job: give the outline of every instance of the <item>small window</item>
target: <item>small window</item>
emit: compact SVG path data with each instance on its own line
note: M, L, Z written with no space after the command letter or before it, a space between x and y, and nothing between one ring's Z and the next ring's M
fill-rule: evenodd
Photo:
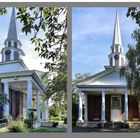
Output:
M6 61L10 61L10 57L11 51L9 50L8 49L5 53L6 57Z
M122 108L121 107L121 98L118 96L112 96L112 99L111 108L116 109Z
M118 52L118 46L116 46L116 52Z
M9 40L8 45L8 47L11 47L11 42Z
M17 42L14 42L14 47L17 48Z
M14 60L18 60L19 58L19 54L16 50L14 53Z

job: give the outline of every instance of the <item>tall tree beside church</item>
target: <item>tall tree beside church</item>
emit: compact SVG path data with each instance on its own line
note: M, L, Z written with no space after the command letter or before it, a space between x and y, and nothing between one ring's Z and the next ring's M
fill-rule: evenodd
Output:
M127 61L127 65L121 68L120 74L121 76L125 76L127 81L127 86L131 93L134 93L139 101L140 101L140 30L139 28L137 29L133 32L132 37L134 39L135 43L135 45L133 45L129 44L128 47L128 52L126 54ZM127 13L127 17L132 17L133 21L134 19L136 23L140 28L140 8L136 7L129 7Z

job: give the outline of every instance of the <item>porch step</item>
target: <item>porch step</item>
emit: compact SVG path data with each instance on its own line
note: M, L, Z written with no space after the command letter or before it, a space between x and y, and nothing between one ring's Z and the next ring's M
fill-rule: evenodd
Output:
M7 125L7 123L0 123L0 128L6 127Z
M140 121L136 122L129 122L129 127L133 129L140 129Z
M58 124L58 122L50 122L44 121L42 122L41 123L41 127L56 127Z

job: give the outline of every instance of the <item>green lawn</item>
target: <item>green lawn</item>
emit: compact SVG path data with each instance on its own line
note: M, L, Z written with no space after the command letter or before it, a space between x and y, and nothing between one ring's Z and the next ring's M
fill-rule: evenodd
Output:
M32 128L26 128L24 132L21 133L32 132L30 133L34 132L32 133L37 132L41 132L54 133L61 133L59 132L63 133L63 131L58 131L57 129L57 131L49 129L50 128L36 128L30 129ZM0 133L8 133L9 132L7 128L8 127L5 127L0 129Z

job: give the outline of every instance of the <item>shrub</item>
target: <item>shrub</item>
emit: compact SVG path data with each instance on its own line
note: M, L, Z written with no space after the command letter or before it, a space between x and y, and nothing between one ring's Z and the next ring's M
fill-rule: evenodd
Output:
M59 121L60 120L58 116L54 117L51 117L51 120L55 121Z
M10 132L21 132L25 131L25 126L24 122L20 120L15 120L17 121L11 121L8 126L9 133Z
M32 111L28 112L27 117L28 118L24 120L25 125L26 123L27 128L33 128L33 126L34 122L38 119L35 117L34 118L34 113L35 112Z
M67 124L67 117L65 117L64 120L64 124Z

